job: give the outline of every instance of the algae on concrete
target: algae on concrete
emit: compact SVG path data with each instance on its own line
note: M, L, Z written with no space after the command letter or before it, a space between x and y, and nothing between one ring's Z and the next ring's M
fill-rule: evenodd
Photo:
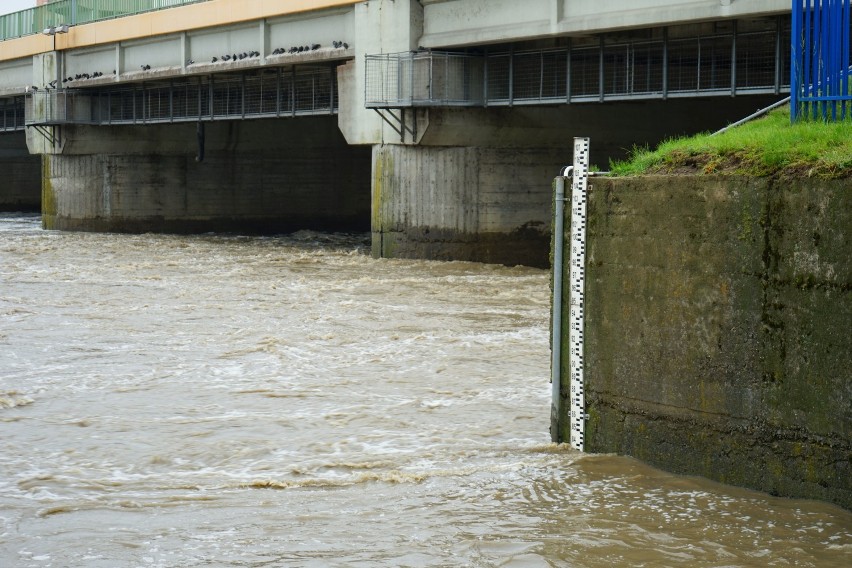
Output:
M824 499L852 509L852 245L848 231L852 225L852 193L846 180L705 175L608 178L593 180L588 196L585 362L587 408L586 450L627 454L674 472L694 474L783 496ZM565 357L562 377L567 377L569 361Z

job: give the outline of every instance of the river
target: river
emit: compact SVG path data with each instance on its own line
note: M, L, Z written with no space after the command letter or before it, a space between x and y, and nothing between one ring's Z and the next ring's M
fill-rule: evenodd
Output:
M625 457L583 454L549 443L548 275L546 271L476 264L371 259L365 235L337 235L305 232L282 237L115 235L42 231L38 215L0 214L0 567L510 566L515 567L707 566L848 566L852 565L852 513L824 503L777 498L700 479L670 475Z

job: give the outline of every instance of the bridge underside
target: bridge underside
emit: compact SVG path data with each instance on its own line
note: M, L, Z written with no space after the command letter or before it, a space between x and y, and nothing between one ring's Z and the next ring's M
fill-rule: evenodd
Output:
M40 207L41 182L41 157L37 155L32 155L28 152L24 131L18 132L0 132L0 179L0 211L38 211Z
M87 126L65 127L63 154L51 153L44 154L42 212L45 229L125 232L187 232L228 231L251 233L277 233L304 229L358 231L369 231L370 199L369 182L370 148L348 146L340 134L334 117L316 117L297 127L290 121L266 120L216 123L206 126L204 160L198 161L197 129L191 125L131 126L103 128Z

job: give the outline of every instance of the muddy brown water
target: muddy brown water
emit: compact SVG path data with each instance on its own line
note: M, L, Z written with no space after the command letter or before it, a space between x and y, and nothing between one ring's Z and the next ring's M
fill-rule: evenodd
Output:
M363 235L300 233L285 237L110 235L41 231L38 215L2 214L0 226L0 567L346 566L556 566L577 567L652 566L852 566L852 514L825 503L781 499L696 478L673 476L624 457L582 454L549 443L548 272L477 264L371 259Z

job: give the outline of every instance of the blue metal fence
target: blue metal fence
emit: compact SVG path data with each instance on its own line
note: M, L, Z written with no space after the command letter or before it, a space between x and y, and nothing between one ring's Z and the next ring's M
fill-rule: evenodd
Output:
M793 0L792 11L791 117L793 121L801 119L843 120L852 115L852 79L850 67L850 4L852 0Z

